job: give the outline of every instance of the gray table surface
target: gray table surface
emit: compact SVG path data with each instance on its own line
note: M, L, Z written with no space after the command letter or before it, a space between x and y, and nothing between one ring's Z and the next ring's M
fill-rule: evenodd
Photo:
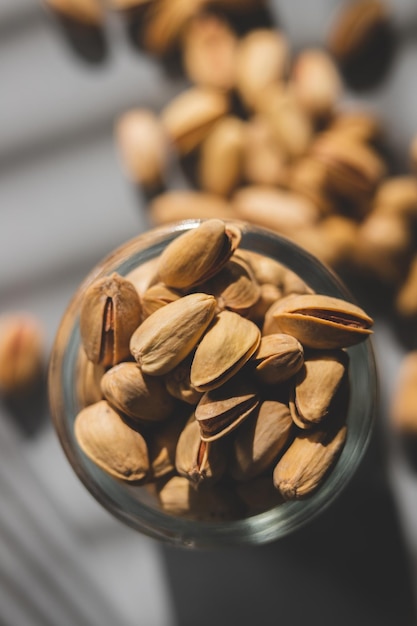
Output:
M168 547L139 535L110 516L91 497L71 471L46 414L37 431L29 433L14 424L6 407L0 405L0 623L9 626L85 625L118 626L185 626L193 624L277 624L415 625L417 585L417 483L388 427L388 407L397 370L404 352L384 318L378 319L374 343L381 379L381 407L375 439L358 474L340 500L308 529L277 543L260 548L209 553L189 552ZM132 106L151 106L159 110L168 99L183 88L182 81L167 81L157 62L132 52L117 21L109 20L111 52L107 62L96 68L82 64L63 42L50 17L36 0L0 0L0 311L28 309L40 317L46 328L48 349L70 297L88 270L111 250L147 227L141 200L122 176L113 140L113 125L117 116ZM405 35L390 72L383 85L362 94L346 91L346 99L361 101L387 119L386 132L398 154L405 154L411 134L417 132L417 38L412 27L417 21L416 0L391 0L397 29ZM296 48L322 42L333 10L342 3L329 0L282 0L270 4Z

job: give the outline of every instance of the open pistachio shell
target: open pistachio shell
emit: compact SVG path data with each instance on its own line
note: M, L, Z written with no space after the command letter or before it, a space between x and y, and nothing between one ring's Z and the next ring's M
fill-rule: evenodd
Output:
M229 381L220 387L211 391L205 393L199 402L195 410L195 415L200 425L201 437L203 441L213 441L231 432L249 416L259 403L259 397L255 386L249 381L240 376Z
M275 308L272 316L278 332L287 333L295 337L306 347L325 349L331 349L351 346L367 339L372 332L371 328L373 321L360 307L345 300L324 295L316 294L306 294L289 296L281 300Z

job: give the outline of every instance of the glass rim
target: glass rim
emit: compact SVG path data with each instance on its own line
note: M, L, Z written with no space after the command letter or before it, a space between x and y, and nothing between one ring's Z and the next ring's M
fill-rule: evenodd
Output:
M356 353L369 380L363 383L368 393L362 404L363 418L354 442L349 427L346 444L335 467L318 491L305 499L287 502L272 509L243 519L217 522L198 521L172 515L144 505L131 495L131 487L103 474L103 482L113 488L105 489L90 471L93 464L83 454L74 442L71 430L72 423L67 415L73 389L69 390L65 375L68 362L74 366L74 346L80 341L77 335L78 313L83 292L94 279L115 271L125 274L139 265L135 258L146 252L150 255L142 263L157 256L155 249L166 244L184 231L198 226L203 220L186 220L151 229L134 237L116 248L95 265L78 287L65 310L52 347L48 376L48 390L52 422L66 457L78 477L90 493L101 505L122 522L148 536L172 544L190 547L212 548L217 546L262 544L283 537L303 526L327 508L345 488L359 465L368 446L373 428L377 399L377 372L371 338L347 350ZM328 291L355 302L348 289L333 271L288 238L267 229L235 219L223 222L238 225L242 231L242 247L274 258L305 279L304 274L315 270L323 281L322 293ZM121 507L113 494L121 489L130 502L130 508ZM286 261L277 257L277 246L283 256L287 255ZM94 466L93 473L103 472ZM352 417L350 407L348 421Z

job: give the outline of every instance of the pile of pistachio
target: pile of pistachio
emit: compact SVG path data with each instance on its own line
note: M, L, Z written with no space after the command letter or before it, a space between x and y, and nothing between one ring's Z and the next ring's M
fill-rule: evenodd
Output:
M351 20L366 25L362 38L389 18L381 2L373 0L353 3L350 12L330 36L327 48L306 48L293 54L286 33L275 27L254 28L243 34L238 33L229 14L221 12L221 1L214 11L211 3L169 2L156 2L144 30L149 52L170 54L176 45L190 85L158 111L147 108L131 109L118 119L115 130L116 142L125 174L149 195L149 218L153 225L190 218L238 218L273 230L290 238L314 254L354 284L355 277L375 281L388 291L398 315L409 317L417 315L417 179L412 172L410 151L410 172L393 176L386 158L382 125L372 112L344 103L339 57L355 56L361 37L352 35ZM175 161L183 167L187 182L186 188L176 189L170 181ZM154 25L169 22L170 37L161 38L163 49L149 42L159 30Z
M235 224L211 218L177 236L156 258L143 264L124 277L116 273L96 279L84 293L80 314L81 345L77 367L77 388L81 409L75 420L74 431L79 447L94 463L117 480L150 490L167 513L208 520L230 519L257 513L286 500L308 497L319 488L337 461L346 439L349 398L349 357L346 348L369 338L373 321L361 308L346 301L313 292L296 274L276 261L240 247L241 231Z

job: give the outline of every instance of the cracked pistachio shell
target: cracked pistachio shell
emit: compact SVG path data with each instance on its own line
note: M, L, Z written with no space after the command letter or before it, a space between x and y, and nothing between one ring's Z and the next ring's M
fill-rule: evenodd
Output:
M227 113L229 108L229 103L227 95L219 90L194 86L182 92L167 104L161 115L163 126L168 136L180 154L185 155L195 150L208 134L215 123Z
M218 305L221 310L226 309L243 314L259 300L261 293L261 289L253 274L249 264L239 257L232 257L220 271L211 279L204 284L204 291L213 295L216 297Z
M262 337L258 348L252 358L253 363L255 367L255 374L260 381L266 384L279 384L289 379L297 373L303 365L304 359L304 351L302 346L296 338L286 334L277 333L268 335Z
M259 397L255 385L244 377L240 376L231 379L221 386L205 393L199 402L195 410L195 416L199 423L200 427L201 438L205 441L213 441L220 438L234 430L249 416L259 403Z
M346 439L347 427L343 425L334 433L320 431L306 432L296 436L275 467L273 473L273 481L275 486L286 500L301 499L315 492L322 484L341 453Z
M142 435L127 424L121 417L106 401L102 400L81 410L76 417L74 424L74 432L77 443L85 454L98 466L107 473L116 478L127 481L143 481L149 476L149 461L147 445Z
M167 391L162 380L157 377L148 376L141 371L137 363L129 362L123 362L106 371L101 380L101 389L104 396L112 406L135 420L154 422L163 420L170 416L174 409L174 400Z
M214 442L206 442L201 439L200 428L199 422L195 419L195 415L193 414L181 433L179 437L176 449L175 464L177 472L182 476L186 477L196 486L202 483L207 484L212 484L218 481L222 476L225 470L226 466L227 457L224 453L222 442L218 441Z
M198 390L203 391L214 389L224 383L243 367L257 349L260 341L260 331L254 323L234 312L225 310L219 313L197 347L192 363L190 376L192 385Z
M210 219L203 222L197 227L184 232L175 239L164 249L159 258L158 269L158 274L161 281L171 288L186 289L202 283L221 270L240 243L241 237L241 232L237 227L229 225L218 219Z
M323 349L330 349L348 347L354 345L367 339L372 332L371 328L373 321L360 307L342 299L319 294L306 294L304 295L292 295L282 299L274 309L272 316L275 323L281 332L292 335L297 338L304 347Z
M233 436L233 449L231 467L230 471L233 478L240 481L254 478L269 469L289 441L292 432L293 424L290 412L287 405L276 400L264 400L257 409L239 428Z
M135 288L131 282L114 272L112 275L96 279L87 289L82 300L80 314L80 332L83 345L88 358L95 363L106 367L114 365L130 356L129 347L130 337L141 321L142 309L139 297Z
M187 295L162 307L145 319L132 335L130 343L131 353L140 366L143 373L151 375L164 375L176 366L194 349L214 317L216 306L216 301L214 297L203 293L196 293Z
M341 395L346 390L349 356L344 350L329 350L327 351L317 351L309 354L303 366L297 374L295 380L295 386L290 392L290 408L292 417L297 426L301 428L308 428L318 424L332 415L334 409L339 414ZM346 400L345 404L346 408L348 404Z

